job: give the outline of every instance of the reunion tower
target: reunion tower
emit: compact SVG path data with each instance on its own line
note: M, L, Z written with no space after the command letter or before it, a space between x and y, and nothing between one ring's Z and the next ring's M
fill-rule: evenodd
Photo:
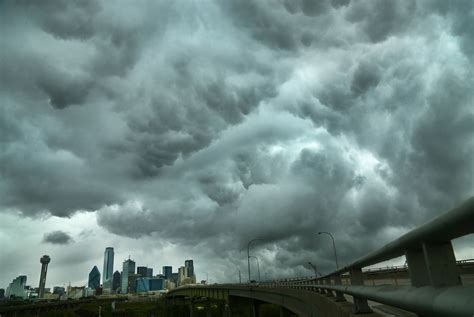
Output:
M39 293L38 298L43 298L44 296L45 287L47 271L48 265L50 261L50 257L47 255L45 255L39 259L42 264L40 277L39 288Z

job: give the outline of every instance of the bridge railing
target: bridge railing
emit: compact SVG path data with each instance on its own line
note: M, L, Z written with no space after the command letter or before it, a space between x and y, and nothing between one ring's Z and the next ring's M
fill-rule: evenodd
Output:
M321 277L310 279L301 279L280 281L270 284L274 286L316 290L329 296L335 296L336 301L345 301L344 293L353 296L355 313L367 313L371 311L367 301L371 300L408 310L423 316L474 316L474 286L463 286L461 280L451 240L474 233L474 196L461 205L441 215L429 222L407 233L394 241L346 266ZM407 265L411 286L364 286L364 273L363 268L401 256L406 256ZM349 274L350 285L342 285L341 276Z

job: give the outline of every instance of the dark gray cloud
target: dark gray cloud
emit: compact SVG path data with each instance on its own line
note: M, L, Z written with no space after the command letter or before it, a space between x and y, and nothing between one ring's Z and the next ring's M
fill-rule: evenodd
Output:
M73 241L72 237L67 233L59 230L58 231L48 232L50 233L45 233L43 237L43 242L46 243L65 245L72 243Z
M412 25L417 11L417 1L411 0L400 2L388 2L376 0L378 1L352 1L346 15L348 20L355 23L357 27L361 27L371 41L376 42L384 41L391 36L398 36L412 29Z
M255 248L271 275L305 274L308 261L318 262L323 272L333 266L329 242L314 233L320 230L331 231L336 236L342 262L347 262L463 201L473 193L474 155L473 77L473 6L471 1L322 1L226 2L141 1L137 3L84 1L1 2L2 70L0 132L0 210L5 213L16 212L30 218L49 216L70 217L86 211L95 216L99 225L113 235L141 240L151 236L184 248L198 244L220 271L230 263L237 267L246 263L240 255L250 237L262 237L266 241Z
M372 63L360 63L354 73L353 78L351 84L351 92L357 96L367 93L368 90L376 87L379 82L380 78L379 69L378 71L377 66Z

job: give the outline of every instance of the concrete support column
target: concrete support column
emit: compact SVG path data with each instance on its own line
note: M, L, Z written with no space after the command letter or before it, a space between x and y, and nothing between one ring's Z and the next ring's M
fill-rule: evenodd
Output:
M326 294L326 290L325 289L321 287L320 289L319 287L319 292L322 294ZM321 278L319 281L318 279L318 284L322 286L323 286L324 282Z
M256 301L253 301L252 308L252 317L259 317L260 315L260 303Z
M326 297L334 297L333 291L329 289L327 289L326 292ZM331 285L331 281L330 277L329 277L325 279L325 285Z
M229 316L238 316L242 308L238 305L238 300L235 298L231 296L229 296L228 301Z
M253 300L249 298L244 298L236 296L229 296L229 300L230 316L245 316L258 317L260 312L259 313L259 308L260 302Z
M343 293L339 291L336 291L336 302L342 302L346 301L346 300ZM334 277L335 285L342 285L342 280L340 275L337 275Z
M371 313L372 311L368 305L367 300L367 299L353 296L354 302L354 313L356 314L367 313ZM364 285L364 277L361 268L354 268L350 270L350 274L351 284L354 285Z
M189 309L190 313L189 315L190 317L194 317L195 316L194 311L195 309L193 301L191 300L189 305Z
M422 246L430 284L433 286L450 286L461 285L461 281L451 241L446 242L432 243L423 242Z
M291 317L293 315L289 310L285 308L280 306L279 316L282 317Z
M428 272L426 266L424 254L422 248L418 249L413 249L405 251L406 260L408 265L408 269L412 286L415 287L420 287L425 286L430 284Z
M231 314L229 305L226 303L225 303L222 308L222 316L225 317L231 317Z
M209 300L208 300L205 305L206 315L206 317L211 317L212 315L211 304Z
M319 287L319 293L324 294L326 293L324 289L321 287ZM323 282L320 278L317 282L317 284L322 286Z

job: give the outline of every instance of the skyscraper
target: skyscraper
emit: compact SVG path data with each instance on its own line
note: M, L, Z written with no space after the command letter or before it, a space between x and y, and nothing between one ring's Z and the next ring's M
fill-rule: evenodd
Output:
M137 267L137 274L138 274L142 277L147 277L147 267L142 266L138 266L140 267Z
M182 285L182 284L187 276L186 275L186 267L182 266L178 268L178 285Z
M153 276L153 268L147 268L147 277L152 278Z
M162 272L165 277L165 278L169 280L171 278L172 274L172 266L163 266L162 270L164 271Z
M21 275L16 278L11 282L7 288L6 293L6 297L8 298L12 297L27 298L27 293L25 289L27 278L25 275Z
M88 285L89 288L96 289L100 287L100 273L97 267L98 266L94 266L90 272L89 274Z
M136 292L136 283L138 278L140 278L140 275L138 274L130 273L128 276L128 293L132 293Z
M185 263L186 273L186 277L188 277L192 278L194 275L194 271L193 260L186 260Z
M45 287L48 265L50 262L50 258L48 255L44 255L40 260L41 265L42 264L40 276L39 289L39 293L38 297L41 298L45 297L44 296Z
M121 285L121 275L119 271L115 271L113 275L112 288L112 292L115 293L119 291L120 291Z
M177 284L178 282L179 276L179 272L175 272L174 274L173 272L170 278L170 280L171 280Z
M103 280L102 281L104 285L107 280L108 280L112 279L113 273L114 255L114 251L113 247L107 247L105 250L104 257L103 276Z
M121 283L121 293L124 294L128 293L129 289L129 275L134 274L135 270L135 262L129 258L123 262L122 280Z

